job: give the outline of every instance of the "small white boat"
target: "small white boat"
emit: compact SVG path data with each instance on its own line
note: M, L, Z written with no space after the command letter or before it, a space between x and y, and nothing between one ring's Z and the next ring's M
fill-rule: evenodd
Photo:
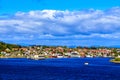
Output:
M37 60L41 60L46 58L44 56L34 55L34 56L30 58L32 59Z
M89 65L89 63L87 62L85 62L84 65Z
M58 54L57 58L63 58L63 56L59 55Z

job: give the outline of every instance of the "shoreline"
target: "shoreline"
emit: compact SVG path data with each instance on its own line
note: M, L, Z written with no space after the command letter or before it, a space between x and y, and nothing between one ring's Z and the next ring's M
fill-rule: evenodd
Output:
M111 59L110 62L116 63L120 63L120 61L115 61L115 59Z
M84 58L82 59L87 58L92 58L90 59L94 58L114 58L112 57L70 57L67 59L72 58ZM33 58L21 57L0 57L0 59L5 58L22 58L31 59ZM47 59L62 59L60 58L44 58ZM65 58L67 57L63 57L61 58ZM114 59L112 59L112 60L113 60Z

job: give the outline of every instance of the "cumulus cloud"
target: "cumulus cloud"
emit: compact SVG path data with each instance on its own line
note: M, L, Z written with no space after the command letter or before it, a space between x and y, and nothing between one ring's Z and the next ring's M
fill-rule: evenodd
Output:
M0 35L2 39L7 39L9 38L17 40L30 39L70 39L86 39L90 38L95 39L96 37L108 39L112 38L116 39L120 39L120 35L119 37L120 31L120 9L119 7L115 7L107 10L96 10L92 9L86 10L74 11L64 10L66 11L56 10L40 10L25 12L18 12L12 15L0 15Z

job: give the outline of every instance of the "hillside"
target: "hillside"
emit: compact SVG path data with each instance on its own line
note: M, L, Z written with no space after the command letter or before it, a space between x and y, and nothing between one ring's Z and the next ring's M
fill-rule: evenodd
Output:
M0 51L2 51L6 49L7 48L11 49L14 48L18 48L22 46L14 44L3 43L5 42L0 42Z

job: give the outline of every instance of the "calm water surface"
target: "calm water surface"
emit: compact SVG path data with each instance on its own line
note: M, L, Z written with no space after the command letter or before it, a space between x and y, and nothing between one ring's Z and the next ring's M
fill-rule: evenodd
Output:
M0 80L120 80L120 64L116 64L109 62L110 58L70 58L54 59L36 60L32 60L23 58L19 59L15 58L10 58L12 59L0 59ZM87 62L90 64L88 65L84 65L85 62Z

